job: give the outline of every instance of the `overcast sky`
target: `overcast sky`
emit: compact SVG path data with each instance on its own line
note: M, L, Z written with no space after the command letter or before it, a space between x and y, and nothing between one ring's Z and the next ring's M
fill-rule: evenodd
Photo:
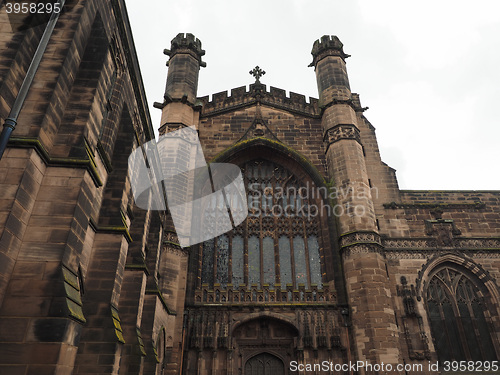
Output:
M362 105L370 108L364 113L375 128L383 161L397 170L400 189L457 189L500 190L500 122L497 111L500 105L500 1L425 0L415 1L389 0L298 0L210 1L126 0L154 127L159 128L160 110L152 108L153 102L162 100L167 70L165 65L167 58L162 52L164 48L170 48L170 42L179 32L190 32L200 39L206 52L204 59L208 66L200 71L198 95L203 96L253 83L249 70L258 65L268 73L260 80L265 84L312 97L318 98L314 69L306 67L313 60L310 53L313 42L325 34L338 36L344 45L344 51L352 56L346 61L352 91L360 94Z

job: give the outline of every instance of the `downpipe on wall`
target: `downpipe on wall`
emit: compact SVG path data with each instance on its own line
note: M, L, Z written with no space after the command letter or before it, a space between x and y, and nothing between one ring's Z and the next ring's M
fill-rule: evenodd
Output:
M18 118L27 96L41 61L56 24L64 6L66 0L57 0L56 4L59 4L60 12L52 12L43 34L34 55L13 105L8 116L5 120L2 132L0 135L0 159L1 159L7 146L9 139L17 124Z

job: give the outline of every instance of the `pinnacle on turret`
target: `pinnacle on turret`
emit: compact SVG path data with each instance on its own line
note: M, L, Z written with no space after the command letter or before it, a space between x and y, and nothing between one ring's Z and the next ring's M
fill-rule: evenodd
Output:
M313 62L308 66L315 66L318 61L325 57L330 55L339 56L343 59L351 56L343 52L343 45L337 36L324 35L320 39L315 41L311 52L313 56Z
M170 49L164 49L163 53L168 56L172 59L176 54L181 53L187 53L191 55L197 59L202 67L206 66L205 62L201 61L201 57L205 55L205 50L202 49L202 45L200 40L190 33L179 33L176 37L172 39Z

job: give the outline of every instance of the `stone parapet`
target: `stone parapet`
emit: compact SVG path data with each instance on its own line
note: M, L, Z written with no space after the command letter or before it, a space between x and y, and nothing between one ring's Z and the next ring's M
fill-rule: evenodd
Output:
M310 117L318 118L320 115L320 110L318 106L318 99L314 98L309 98L309 102L306 102L306 96L290 92L287 97L285 90L277 88L271 86L267 92L266 85L258 84L259 88L259 100L262 105L266 105L280 109L287 110L291 112ZM251 84L248 91L246 86L239 87L231 90L229 97L227 91L220 92L212 95L211 101L208 95L197 99L203 106L201 117L207 117L217 115L256 104L255 89L256 84Z
M205 55L205 50L202 49L202 45L201 41L192 34L188 33L179 33L176 37L172 39L171 44L171 49L164 49L164 54L168 56L172 59L176 54L183 53L187 53L191 55L197 59L202 67L207 65L201 61L201 57Z
M319 60L327 56L338 56L344 59L351 56L343 52L343 45L337 36L324 35L319 39L314 42L311 52L313 56L313 61L310 66L316 66Z

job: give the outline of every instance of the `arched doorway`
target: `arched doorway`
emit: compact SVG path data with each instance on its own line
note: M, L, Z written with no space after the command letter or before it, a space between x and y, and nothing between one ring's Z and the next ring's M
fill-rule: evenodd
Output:
M235 328L233 332L233 342L235 345L235 357L241 358L235 365L244 370L243 375L265 375L269 374L274 375L286 375L288 372L282 363L289 363L293 358L298 332L297 328L287 321L275 317L267 316L261 316L244 321Z
M265 352L252 357L248 359L245 365L245 370L244 375L284 375L284 363L277 357L269 353Z

